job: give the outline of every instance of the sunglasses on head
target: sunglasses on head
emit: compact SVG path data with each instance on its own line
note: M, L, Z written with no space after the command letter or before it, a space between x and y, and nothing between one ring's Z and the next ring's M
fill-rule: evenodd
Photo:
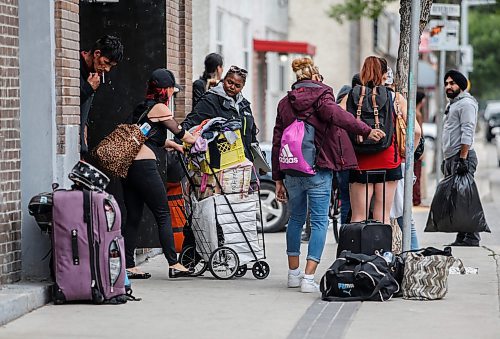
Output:
M229 72L231 73L235 73L239 74L243 76L246 76L248 73L248 71L244 69L234 65L232 65L231 67L230 65Z

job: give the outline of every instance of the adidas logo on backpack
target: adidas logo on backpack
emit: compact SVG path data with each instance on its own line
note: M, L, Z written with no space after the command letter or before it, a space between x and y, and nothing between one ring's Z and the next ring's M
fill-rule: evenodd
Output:
M288 144L284 145L280 153L279 160L279 162L285 164L289 164L298 163L298 158L294 156L291 152Z

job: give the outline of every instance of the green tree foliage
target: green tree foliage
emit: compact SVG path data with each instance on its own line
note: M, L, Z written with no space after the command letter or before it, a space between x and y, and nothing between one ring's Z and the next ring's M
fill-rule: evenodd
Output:
M469 43L474 47L474 60L473 64L474 68L472 73L470 73L471 83L471 93L482 100L496 99L500 100L500 55L499 51L500 47L500 5L495 7L485 6L491 8L478 8L470 11L469 16Z
M367 17L375 19L380 15L384 8L386 4L396 1L394 0L345 0L343 4L338 4L330 6L329 16L341 23L346 19L349 21L358 20L362 17Z
M400 8L399 12L401 17L400 28L400 45L398 50L398 54L395 77L395 81L397 86L397 90L406 95L407 91L409 68L410 23L411 0L400 0ZM368 17L374 19L380 15L387 4L396 0L345 0L343 4L332 5L329 12L329 16L342 23L345 18L350 21L362 19L360 17ZM420 28L421 33L427 24L430 10L433 0L421 0Z

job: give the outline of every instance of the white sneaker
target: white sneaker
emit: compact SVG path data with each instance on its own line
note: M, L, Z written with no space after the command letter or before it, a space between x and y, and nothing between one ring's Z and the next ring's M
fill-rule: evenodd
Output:
M315 293L320 291L319 286L314 280L308 279L302 279L300 287L301 287L301 292L304 293Z
M303 279L304 275L301 271L298 276L290 273L288 273L288 285L287 283L288 288L296 288L301 286L301 282Z

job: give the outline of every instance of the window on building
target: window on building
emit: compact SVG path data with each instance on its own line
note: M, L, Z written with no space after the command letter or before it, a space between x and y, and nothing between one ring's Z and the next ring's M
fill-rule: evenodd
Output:
M218 10L216 16L216 52L222 55L224 54L223 51L223 12L220 10Z

